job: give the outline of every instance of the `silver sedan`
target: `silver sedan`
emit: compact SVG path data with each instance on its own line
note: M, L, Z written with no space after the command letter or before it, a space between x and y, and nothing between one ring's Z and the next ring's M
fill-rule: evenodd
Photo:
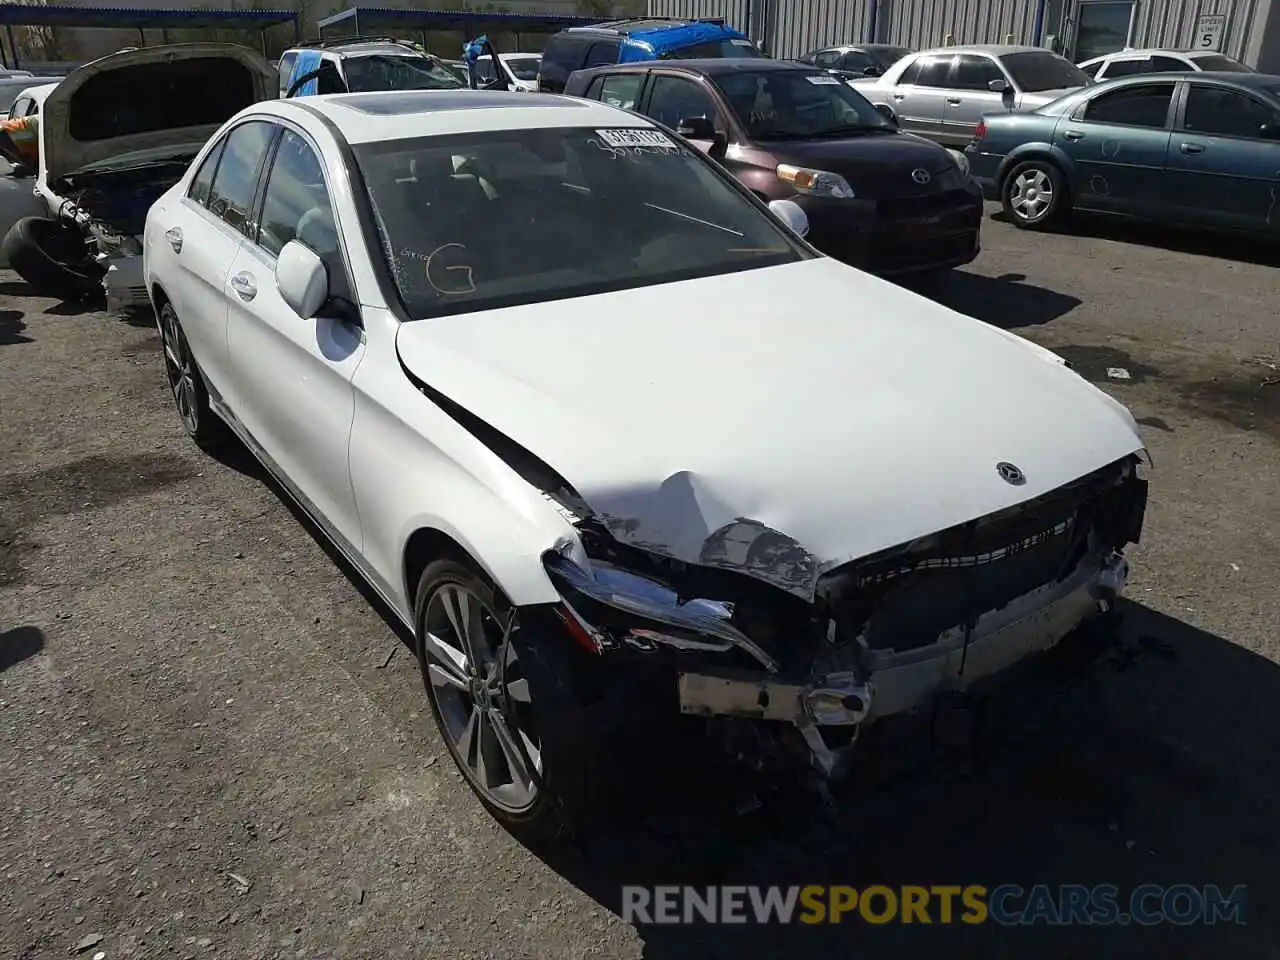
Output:
M981 115L1006 110L1027 110L1037 108L1075 89L1092 83L1088 76L1065 58L1039 47L1004 45L979 45L926 50L898 61L880 77L848 81L883 111L892 111L902 128L950 147L963 148L972 138Z

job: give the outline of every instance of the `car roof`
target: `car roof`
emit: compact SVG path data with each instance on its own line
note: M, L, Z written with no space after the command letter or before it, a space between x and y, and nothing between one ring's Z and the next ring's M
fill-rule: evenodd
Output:
M1226 71L1203 71L1197 72L1159 71L1121 78L1127 80L1146 80L1155 79L1201 83L1207 81L1215 81L1253 89L1262 89L1273 93L1280 88L1280 75Z
M1052 54L1053 52L1043 47L1024 45L986 44L972 44L940 47L917 51L918 55L971 54L978 54L999 57L1019 53L1037 53Z
M18 97L29 96L42 104L44 100L60 83L56 81L28 87L24 89L19 93Z
M1091 63L1109 60L1158 56L1177 56L1192 59L1197 59L1207 57L1226 57L1221 52L1215 51L1192 50L1171 48L1137 48L1117 51L1092 58L1084 63Z
M319 113L338 128L347 141L354 144L411 138L494 131L572 127L653 127L652 123L640 115L596 101L558 95L462 89L443 91L384 91L262 101L248 112L296 119L298 108Z
M821 72L810 64L798 61L751 57L726 57L722 58L698 58L637 61L621 64L608 64L591 70L603 72L631 72L669 68L686 70L710 76L720 74L748 72L756 73L767 71L800 71L812 73Z

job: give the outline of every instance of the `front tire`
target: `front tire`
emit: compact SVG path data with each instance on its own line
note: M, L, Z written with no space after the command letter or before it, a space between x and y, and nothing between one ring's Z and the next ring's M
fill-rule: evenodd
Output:
M1057 166L1048 160L1030 160L1016 165L1005 178L1001 192L1004 214L1018 228L1032 230L1045 229L1060 221L1069 209L1065 179Z
M518 625L506 630L511 607L492 585L469 566L450 558L430 563L419 580L415 603L417 655L428 699L438 729L461 775L491 814L508 829L542 839L554 838L566 827L583 826L592 756L592 727L583 721L580 707L569 686L567 662L554 644L523 635Z
M166 376L179 416L188 435L203 449L212 450L224 443L228 435L228 428L211 409L207 389L172 304L166 303L159 309L158 324L162 343Z

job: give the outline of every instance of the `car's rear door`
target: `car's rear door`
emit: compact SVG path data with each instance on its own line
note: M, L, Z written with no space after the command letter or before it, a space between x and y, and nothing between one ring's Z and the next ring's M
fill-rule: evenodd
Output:
M1054 144L1073 161L1072 197L1077 208L1145 215L1159 215L1165 204L1164 170L1171 137L1170 125L1177 80L1153 80L1128 83L1114 89L1107 89L1085 100L1055 127Z
M888 103L897 115L902 130L937 140L945 139L945 118L948 97L953 95L948 88L954 55L922 55L907 66L894 85L888 89ZM872 100L880 101L883 96L875 96Z
M162 208L154 218L158 236L148 237L152 256L168 262L156 265L155 274L165 280L165 293L173 305L196 360L208 382L220 396L225 392L228 381L226 346L227 313L226 284L229 268L245 239L263 160L275 131L270 123L254 120L231 127L198 161L199 165L185 197Z
M228 368L231 372L228 401L238 421L308 509L350 546L360 548L360 529L348 464L348 447L355 405L351 380L366 350L341 229L334 214L329 170L342 169L335 156L332 168L326 168L320 149L303 131L285 124L266 171L252 229L230 265L226 283ZM275 281L276 257L291 239L311 247L325 263L336 303L317 317L298 317L281 297Z
M1263 137L1264 125L1275 129L1280 123L1280 111L1249 92L1218 84L1188 80L1178 111L1165 174L1167 199L1180 218L1235 230L1280 231L1280 220L1277 216L1277 191L1280 186L1280 141Z
M1004 110L1002 93L991 89L992 81L1010 82L994 58L979 54L960 54L955 59L949 83L951 89L946 99L943 126L943 143L953 147L963 147L972 139L983 114Z

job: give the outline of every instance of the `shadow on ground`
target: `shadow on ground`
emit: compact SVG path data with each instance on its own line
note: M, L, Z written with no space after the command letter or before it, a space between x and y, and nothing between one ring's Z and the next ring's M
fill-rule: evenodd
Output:
M22 311L14 310L0 310L0 346L32 342L32 338L23 333L27 326L24 320L24 315Z
M1020 928L952 923L871 925L855 916L836 926L640 926L648 957L681 960L778 956L898 958L942 949L946 955L1041 957L1114 956L1265 955L1276 934L1265 908L1280 891L1273 869L1280 819L1267 792L1276 784L1280 719L1270 707L1280 695L1280 668L1232 643L1138 605L1127 604L1122 629L1126 642L1143 653L1105 658L1101 667L1055 666L1053 676L1008 694L996 748L980 765L937 756L838 798L834 818L822 818L819 805L768 800L752 817L734 817L710 783L664 783L699 813L674 832L654 829L655 821L597 842L575 855L551 858L552 866L611 910L620 911L622 884L736 884L955 885L1116 884L1123 899L1140 883L1247 886L1247 924Z
M1057 233L1138 245L1195 255L1267 266L1280 266L1280 248L1255 238L1190 228L1150 223L1125 218L1080 213L1052 231ZM991 216L1002 223L1011 223L1001 210Z
M1012 329L1046 324L1062 316L1081 304L1081 299L1025 283L1023 274L1007 274L994 278L957 269L934 288L919 291L947 307L1005 329Z
M31 626L22 626L0 632L0 673L40 653L44 649L45 641L43 632L38 628Z

